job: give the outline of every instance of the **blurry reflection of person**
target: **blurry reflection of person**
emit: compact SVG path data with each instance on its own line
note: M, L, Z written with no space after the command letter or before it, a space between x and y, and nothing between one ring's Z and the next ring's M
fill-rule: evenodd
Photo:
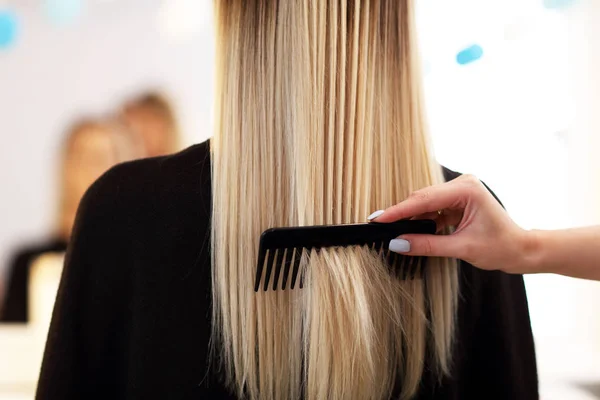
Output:
M28 290L29 270L32 262L42 254L65 251L71 232L79 203L88 187L109 168L118 163L143 156L140 145L136 145L135 138L124 126L110 121L83 120L77 123L68 131L63 147L59 195L59 203L55 229L51 237L45 242L24 247L17 251L7 269L8 275L6 294L3 305L0 309L0 322L28 322Z
M170 154L179 150L180 146L180 134L177 119L173 107L165 97L159 93L149 92L125 104L122 113L125 121L135 133L139 134L145 146L147 156L152 157Z

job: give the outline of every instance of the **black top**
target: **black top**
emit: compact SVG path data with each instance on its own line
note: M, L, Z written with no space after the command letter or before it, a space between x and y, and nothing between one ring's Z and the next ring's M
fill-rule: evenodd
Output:
M24 323L28 322L29 274L32 263L40 256L47 253L62 252L66 251L67 247L67 243L64 239L55 238L42 243L32 246L25 247L17 251L13 257L8 267L8 277L7 289L3 304L0 304L0 322L9 323Z
M207 353L211 327L210 227L211 195L209 144L205 142L175 155L125 163L110 170L90 188L81 204L68 253L51 325L37 393L37 399L234 399L221 384L216 373L207 373ZM459 309L453 375L438 386L426 370L419 399L538 399L534 348L522 276L480 271L462 262L460 277L461 298ZM445 171L448 180L459 175L453 172Z

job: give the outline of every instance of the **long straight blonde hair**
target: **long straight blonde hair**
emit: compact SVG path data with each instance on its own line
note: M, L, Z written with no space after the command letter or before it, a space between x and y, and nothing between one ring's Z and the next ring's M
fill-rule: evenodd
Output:
M371 211L395 204L419 188L442 182L442 168L432 159L422 104L423 100L413 18L413 0L215 0L217 35L216 130L211 145L213 165L212 278L213 320L212 353L232 390L240 397L255 399L387 399L394 393L409 399L417 393L427 359L439 377L450 372L452 340L458 289L456 261L430 258L417 279L405 280L388 267L380 255L367 247L333 248L312 252L301 260L306 282L303 289L253 292L253 285L260 233L269 227L362 222Z

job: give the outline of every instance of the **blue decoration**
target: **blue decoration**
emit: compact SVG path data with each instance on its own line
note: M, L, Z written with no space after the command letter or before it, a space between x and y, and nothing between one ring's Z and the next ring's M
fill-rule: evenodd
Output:
M456 58L457 63L461 65L465 65L476 61L480 59L483 55L483 50L481 46L477 45L474 45L460 51L457 55Z
M574 4L576 0L543 0L543 4L545 8L550 9L559 9L568 7Z
M44 0L44 11L51 21L57 24L67 24L73 22L81 14L83 7L83 0Z
M8 10L0 10L0 49L4 49L9 47L14 44L17 35L18 27L17 20L15 14Z

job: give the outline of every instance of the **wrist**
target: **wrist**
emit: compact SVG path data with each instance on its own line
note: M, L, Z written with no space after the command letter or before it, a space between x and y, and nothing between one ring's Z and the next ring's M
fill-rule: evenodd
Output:
M545 249L543 237L544 232L539 230L524 230L522 235L521 246L521 255L520 259L522 262L520 269L522 274L533 274L543 272L541 266L544 265L544 257Z

